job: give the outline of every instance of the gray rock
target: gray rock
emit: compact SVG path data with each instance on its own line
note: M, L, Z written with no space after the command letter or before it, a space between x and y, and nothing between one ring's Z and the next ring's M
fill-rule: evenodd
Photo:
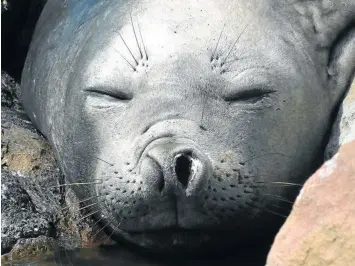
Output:
M2 185L1 194L2 221L1 234L2 237L1 248L2 253L9 251L14 244L21 238L32 238L40 236L55 236L55 230L56 216L55 218L56 207L59 207L59 202L55 200L57 197L48 191L44 192L42 187L38 184L37 185L33 182L29 182L26 177L13 174L3 169L1 180Z
M5 72L1 71L1 103L3 108L5 106L10 108L13 107L16 109L19 109L18 97L19 92L19 84L15 82L16 81Z

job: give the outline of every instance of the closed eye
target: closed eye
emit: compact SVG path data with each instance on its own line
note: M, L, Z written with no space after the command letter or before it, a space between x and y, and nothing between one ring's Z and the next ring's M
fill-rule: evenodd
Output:
M269 96L271 94L275 92L277 92L276 91L264 88L254 88L252 89L244 90L231 93L225 96L224 99L225 101L233 103L234 102L246 103L253 104L258 102Z
M98 88L89 88L84 90L94 96L104 96L112 98L117 100L124 101L128 101L132 100L133 97L131 93L127 93L116 89Z

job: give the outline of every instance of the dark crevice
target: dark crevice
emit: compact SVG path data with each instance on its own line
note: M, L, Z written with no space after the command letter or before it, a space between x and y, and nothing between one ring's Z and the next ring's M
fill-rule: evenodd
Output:
M1 34L2 38L2 47L1 49L3 57L1 58L2 70L4 70L12 76L16 81L20 81L21 77L21 74L35 27L41 12L45 4L46 0L33 1L25 0L23 1L9 1L9 5L7 9L3 10L1 19L2 25L2 30Z
M165 182L164 177L161 173L161 177L160 175L158 183L158 188L159 192L162 192L165 186Z
M191 165L192 163L191 158L189 155L185 154L181 155L180 155L176 158L175 167L175 171L178 181L182 184L184 188L186 188L191 174Z

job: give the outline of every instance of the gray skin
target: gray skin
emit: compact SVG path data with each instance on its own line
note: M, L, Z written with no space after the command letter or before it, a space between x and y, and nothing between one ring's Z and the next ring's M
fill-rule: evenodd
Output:
M319 163L334 110L345 93L354 74L354 32L355 0L323 1L260 0L250 1L187 1L49 0L42 14L36 29L22 76L22 101L26 111L39 130L50 140L68 183L85 182L91 184L74 186L75 191L84 204L92 204L90 211L114 237L153 250L178 251L184 249L240 244L255 236L262 236L269 226L281 221L277 214L286 214L291 205L284 201L293 199L295 186L287 186L280 182L301 184Z

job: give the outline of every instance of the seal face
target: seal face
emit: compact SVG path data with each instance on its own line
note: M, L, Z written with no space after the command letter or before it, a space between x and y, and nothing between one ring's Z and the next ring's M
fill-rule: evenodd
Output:
M49 1L39 23L48 23L37 29L23 75L23 87L31 88L23 91L23 101L27 111L38 128L50 139L67 179L72 182L93 182L86 186L78 186L74 189L81 199L91 203L92 212L115 237L123 238L131 242L148 248L172 250L182 248L228 245L258 234L275 221L295 191L291 183L301 184L315 166L329 122L332 109L339 97L324 88L324 77L312 59L313 51L300 27L291 25L296 21L297 15L282 16L276 14L278 10L266 1L205 1L201 2L179 1L139 1L125 2L112 0L95 3L87 1L68 2L65 6L59 1ZM61 11L53 17L48 11L55 8Z

